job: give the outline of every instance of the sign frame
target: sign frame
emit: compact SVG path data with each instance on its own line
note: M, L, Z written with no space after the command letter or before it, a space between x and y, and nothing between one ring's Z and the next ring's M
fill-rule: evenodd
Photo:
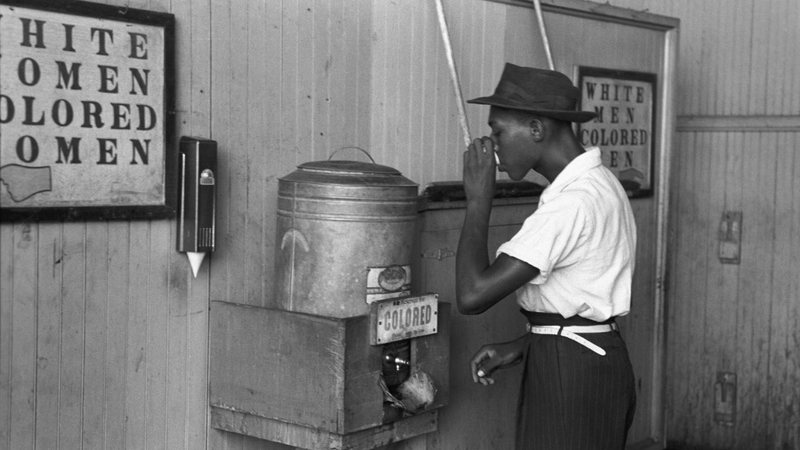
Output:
M577 84L580 90L579 109L596 111L604 116L601 120L608 119L612 109L616 107L619 114L616 119L622 123L597 128L598 119L583 123L577 123L576 131L579 139L585 147L596 146L600 148L604 165L610 168L621 183L629 198L637 198L653 196L654 186L657 128L657 73L641 72L586 66L576 66ZM623 88L614 99L600 106L587 99L589 95L586 81L590 79L603 79ZM643 138L647 140L645 144L640 144L634 151L642 154L634 161L633 152L621 150L623 133L627 145L634 145ZM645 97L637 105L636 88L643 88ZM633 163L630 167L619 169L613 167L621 162L623 165ZM629 97L625 98L624 91L629 87L628 93L633 92L633 100ZM638 120L637 115L645 115L644 120ZM645 158L644 163L637 160Z
M177 150L175 146L175 18L173 14L82 1L68 0L61 2L54 2L47 0L0 0L0 5L33 10L44 15L54 12L54 17L75 16L77 21L90 21L96 19L99 27L113 22L115 26L127 27L144 25L150 29L156 28L162 38L160 44L149 49L164 56L162 61L155 63L160 72L161 89L145 94L150 98L154 98L159 108L152 108L153 125L151 130L141 125L136 135L162 146L158 158L145 161L140 157L140 165L147 163L156 166L156 173L160 172L160 177L150 175L151 192L126 192L111 201L97 201L88 195L81 198L43 204L0 206L0 222L25 221L151 219L171 218L175 216L177 193ZM0 168L12 166L26 167L17 161L0 161ZM82 63L87 60L86 53L77 52L69 56ZM8 176L0 187L10 199ZM12 125L2 124L2 128L15 131ZM133 37L131 37L130 51L133 56ZM15 16L3 17L3 20L14 20ZM41 110L43 119L50 115ZM41 168L42 164L37 164L31 168ZM68 170L73 168L59 168L59 170ZM0 55L5 52L0 47ZM48 171L51 181L53 175ZM115 182L113 173L111 183ZM76 176L82 176L78 170Z
M438 294L431 293L418 296L388 299L375 302L371 304L369 319L370 338L370 345L381 345L402 340L437 334L439 325L438 320ZM395 320L406 324L395 324L394 328L399 328L399 330L393 331L388 330L389 324L386 319L392 320L392 313L399 313L394 315ZM414 312L413 308L420 307L427 308L424 312L420 310ZM412 310L402 309L411 306Z

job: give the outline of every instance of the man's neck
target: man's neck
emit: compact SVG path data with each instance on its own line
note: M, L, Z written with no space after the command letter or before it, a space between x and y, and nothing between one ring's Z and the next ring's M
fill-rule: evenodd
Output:
M547 144L547 149L539 167L534 169L552 183L555 179L573 159L586 151L580 144L576 137L572 133L568 133L553 137Z

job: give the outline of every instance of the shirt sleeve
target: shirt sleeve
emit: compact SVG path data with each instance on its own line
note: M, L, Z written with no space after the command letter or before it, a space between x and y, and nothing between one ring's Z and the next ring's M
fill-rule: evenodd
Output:
M513 237L498 248L497 255L503 253L532 265L539 270L539 275L529 282L533 284L544 284L552 271L559 267L570 264L580 259L581 243L585 240L584 231L587 226L587 215L580 197L569 195L562 195L543 205L540 205L534 213L526 219L521 228Z

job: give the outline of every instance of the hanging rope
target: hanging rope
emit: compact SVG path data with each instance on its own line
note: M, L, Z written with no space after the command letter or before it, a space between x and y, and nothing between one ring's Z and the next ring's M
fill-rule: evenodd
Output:
M457 102L459 117L464 139L465 146L469 146L471 141L460 84L453 56L447 24L445 18L442 0L436 0L436 7L440 31L444 45L451 79Z
M536 12L537 20L542 38L548 64L550 70L555 70L554 64L546 31L544 23L543 18L541 7L540 0L533 0L535 12Z

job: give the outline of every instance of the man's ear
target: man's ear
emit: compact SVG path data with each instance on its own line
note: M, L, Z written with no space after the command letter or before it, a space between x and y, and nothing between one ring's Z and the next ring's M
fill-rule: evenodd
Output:
M543 140L545 135L544 131L544 124L541 119L536 118L531 119L529 124L530 132L536 142L539 142Z

